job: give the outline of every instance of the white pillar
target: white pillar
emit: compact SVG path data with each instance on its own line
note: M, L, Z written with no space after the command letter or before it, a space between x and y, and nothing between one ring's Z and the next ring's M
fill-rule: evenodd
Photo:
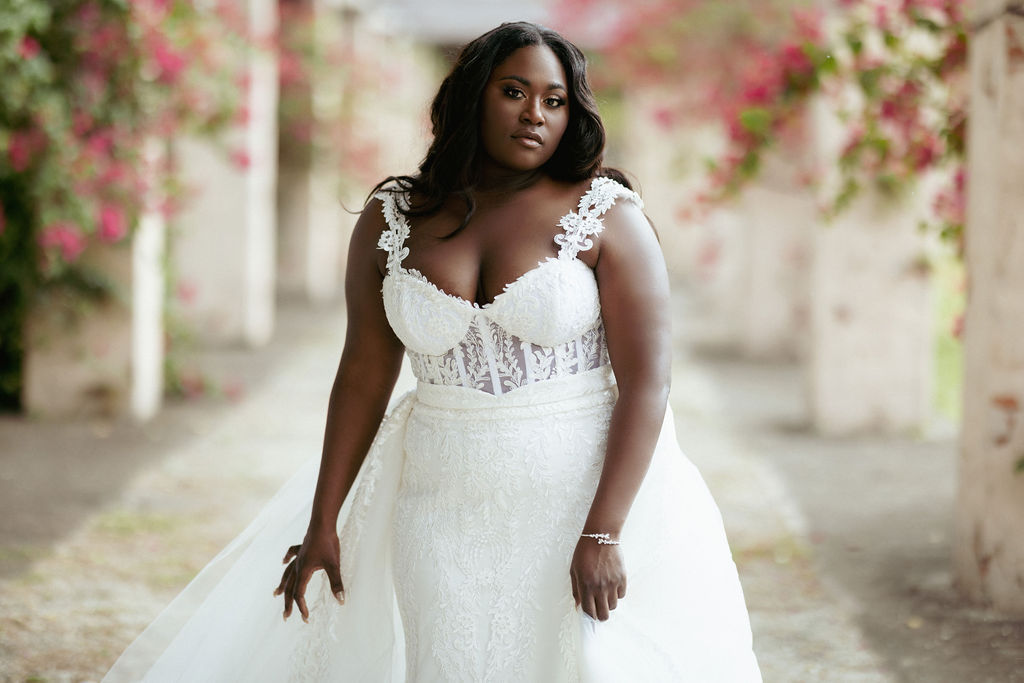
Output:
M145 420L155 415L161 406L164 386L164 327L163 323L165 288L164 256L166 223L164 214L152 200L140 219L132 244L132 318L131 397L130 413L137 419ZM149 140L145 152L145 161L152 167L160 163L165 153L164 142Z
M742 223L744 249L743 266L739 270L741 292L737 320L738 349L746 357L761 359L792 359L801 357L806 348L809 329L810 272L811 254L818 223L818 214L812 194L798 179L806 170L800 161L792 161L798 150L790 150L789 159L784 159L779 151L769 152L764 159L760 177L743 190L736 206Z
M878 198L866 198L858 201L831 224L819 227L816 234L811 279L811 328L807 376L810 409L815 428L828 435L870 431L911 432L923 426L931 413L933 360L931 279L925 263L926 245L916 230L917 216L904 205L884 206Z
M174 266L181 288L189 293L181 302L182 315L205 341L220 343L242 342L251 345L265 344L273 330L274 312L277 139L276 133L277 101L277 64L271 52L259 49L246 54L250 86L247 95L249 122L225 135L226 147L238 151L233 160L209 142L193 139L175 140L176 156L183 178L195 191L176 221L179 227L172 245ZM275 27L277 10L274 0L247 0L250 30L257 36L269 35Z
M339 171L342 162L324 143L317 145L316 136L322 127L334 128L341 117L341 102L346 84L340 74L320 77L307 84L293 84L287 95L294 106L299 102L314 124L313 141L289 139L289 130L280 130L280 163L278 189L277 263L279 292L314 301L328 301L339 292L344 264L343 226L355 222L342 210L339 194L341 185ZM340 11L321 2L310 2L310 11L314 11L314 39L323 52L336 51L348 38L340 29Z
M928 238L919 231L918 224L925 215L928 179L899 201L888 201L870 187L834 220L819 226L815 233L810 285L810 332L806 386L811 417L817 430L828 435L871 431L912 432L921 428L931 416L933 346L931 280L927 266ZM846 131L825 99L819 99L812 108L816 142L824 168L833 169ZM831 170L824 191L832 191L836 172Z
M972 22L998 17L973 34L969 48L970 114L968 136L968 187L966 257L969 286L963 338L965 359L964 409L955 522L954 561L958 585L973 599L1009 613L1024 614L1024 472L1014 471L1024 456L1024 225L1024 158L1019 151L1024 148L1024 19L1002 14L1003 2L973 2Z

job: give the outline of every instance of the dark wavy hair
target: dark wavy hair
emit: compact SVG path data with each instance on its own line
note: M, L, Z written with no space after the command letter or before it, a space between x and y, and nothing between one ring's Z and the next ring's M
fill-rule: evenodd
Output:
M376 185L368 196L367 202L379 190L392 183L415 198L411 206L402 212L409 217L429 215L438 211L451 194L460 197L466 204L466 214L456 232L467 224L475 211L474 191L476 187L481 151L479 126L481 97L495 67L521 47L544 45L551 49L560 61L568 79L569 121L558 148L542 169L554 179L578 182L599 175L608 176L631 188L630 184L621 171L602 166L606 135L586 73L586 58L578 48L554 30L528 22L505 23L475 39L463 47L451 71L443 81L431 105L431 117L433 140L417 174L388 177Z

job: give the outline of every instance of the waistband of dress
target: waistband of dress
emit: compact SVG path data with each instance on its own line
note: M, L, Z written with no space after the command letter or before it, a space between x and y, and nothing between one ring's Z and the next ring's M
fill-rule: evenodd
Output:
M615 380L609 364L577 374L565 376L549 380L544 380L523 386L500 395L493 395L479 390L458 386L432 384L418 381L416 392L417 401L428 406L446 409L467 409L472 410L528 407L533 408L572 399L584 399L589 397L593 400L578 403L573 407L581 407L591 402L596 405L608 401L610 395L614 399Z

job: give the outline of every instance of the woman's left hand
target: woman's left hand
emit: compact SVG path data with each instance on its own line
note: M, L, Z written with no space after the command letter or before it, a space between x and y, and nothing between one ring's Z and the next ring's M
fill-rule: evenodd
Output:
M594 619L604 621L608 619L611 611L616 608L618 600L624 598L626 591L626 578L623 560L619 544L599 544L596 538L581 537L575 549L570 568L573 596L577 606L582 606L583 611Z

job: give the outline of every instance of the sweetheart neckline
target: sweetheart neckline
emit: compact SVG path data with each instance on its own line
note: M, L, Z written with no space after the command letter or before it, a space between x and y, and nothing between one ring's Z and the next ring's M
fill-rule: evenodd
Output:
M502 290L496 294L491 301L481 305L474 301L470 301L460 296L445 291L430 280L418 269L401 267L385 275L384 280L396 274L402 274L410 277L414 280L425 284L441 295L461 305L477 311L484 311L493 307L515 287L525 279L540 271L549 264L562 262L571 263L579 263L593 275L593 270L578 258L564 259L549 256L535 266L525 271L513 280L503 286Z

